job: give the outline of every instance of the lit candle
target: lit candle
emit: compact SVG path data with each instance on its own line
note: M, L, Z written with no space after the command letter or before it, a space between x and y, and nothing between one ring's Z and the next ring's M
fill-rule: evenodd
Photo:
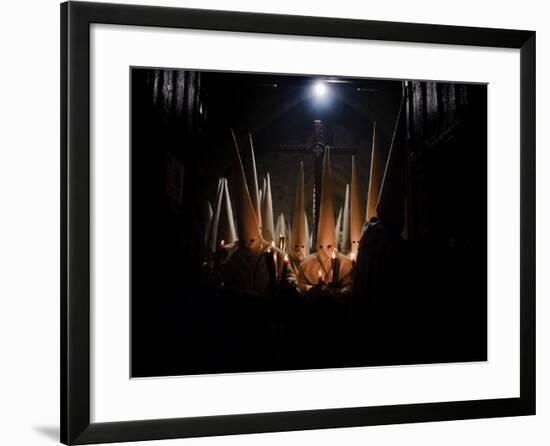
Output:
M318 284L321 285L322 285L324 281L324 277L321 268L318 273Z
M215 264L216 268L220 268L222 263L225 259L225 255L224 240L221 240L221 241L215 253Z
M284 280L286 277L288 270L289 261L288 256L286 253L283 260L283 267L281 276L281 280Z
M355 265L355 253L351 252L353 253L350 253L350 258L352 266L352 270L354 269Z

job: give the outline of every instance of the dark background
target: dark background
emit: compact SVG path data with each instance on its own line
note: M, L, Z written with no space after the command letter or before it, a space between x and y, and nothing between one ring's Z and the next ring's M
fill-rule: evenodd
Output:
M275 216L282 211L289 220L299 160L304 162L306 181L306 206L311 227L312 155L283 152L282 146L312 144L314 119L325 122L327 143L356 150L360 176L366 197L374 121L382 151L387 155L404 85L402 81L363 79L330 79L328 97L322 102L311 96L311 87L319 77L208 72L162 69L132 68L131 73L132 238L131 321L132 377L244 371L486 360L487 329L486 254L486 112L487 85L408 81L404 136L408 154L406 225L388 281L386 306L379 308L378 325L367 339L358 339L346 329L349 307L328 308L288 307L272 309L237 309L216 300L216 292L202 283L202 247L205 199L213 202L218 176L230 175L229 128L233 128L242 147L249 131L253 136L259 177L270 171ZM336 213L343 202L346 183L350 182L351 156L332 156ZM183 194L180 202L165 192L170 159L175 159L184 167ZM236 322L247 330L236 335L231 327ZM377 343L376 354L367 346Z

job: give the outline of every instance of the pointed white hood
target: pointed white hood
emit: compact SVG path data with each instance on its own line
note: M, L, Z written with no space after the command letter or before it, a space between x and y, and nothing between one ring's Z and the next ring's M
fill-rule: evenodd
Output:
M330 149L327 147L324 154L321 187L321 194L319 212L319 220L317 232L316 249L317 253L323 258L325 256L332 256L333 251L336 247L335 230L335 224L333 204L332 183L330 160Z
M367 222L373 217L377 215L377 208L384 171L384 163L380 149L376 132L376 122L374 125L371 157L371 161L368 193L366 217Z
M404 219L404 207L406 191L407 165L407 156L405 144L403 143L404 137L403 133L405 120L404 113L404 104L405 98L403 95L395 125L393 135L380 192L377 209L377 213L380 219L386 224L391 226L400 233L403 227Z
M257 220L261 231L262 223L260 201L260 195L258 185L258 181L254 150L252 138L251 134L249 132L249 143L251 162L251 174L252 184L250 190L251 194L251 198Z
M340 208L336 222L335 233L335 234L337 249L341 250L342 232L342 221L343 209L341 206Z
M289 250L292 256L302 261L309 252L306 225L305 203L304 180L304 174L303 163L300 161L294 204L292 220L292 229L290 246Z
M233 146L231 150L232 156L231 191L237 217L237 223L239 239L239 246L254 252L259 252L262 247L262 242L260 229L249 192L245 174L238 147L234 133L231 131L233 142Z
M275 229L275 235L277 241L281 236L286 237L286 226L284 216L282 212L278 217L277 219L277 223Z
M207 246L211 252L215 252L216 250L217 239L219 222L224 191L224 179L220 178L218 182L215 204L214 204L212 220L209 230Z
M344 206L342 217L342 232L341 247L341 251L346 254L350 251L350 191L349 184L346 184L346 188Z
M262 181L262 185L260 197L260 207L262 215L263 215L264 205L266 194L266 189L267 185L266 182L266 178L264 177ZM262 220L262 228L263 226L263 218Z
M218 233L217 240L218 244L222 239L226 245L234 242L237 238L234 222L234 218L228 187L227 179L223 179L223 191L222 202L218 227Z
M309 255L312 248L312 233L310 233L308 220L307 215L307 213L305 213L305 217L306 237L307 242L306 247L306 256Z
M267 172L267 176L264 191L263 204L262 211L263 219L262 232L264 240L271 242L275 240L274 233L275 235L274 224L273 211L271 189L270 175Z
M360 186L357 165L354 155L352 158L352 170L350 196L350 224L351 252L357 257L358 248L362 230L365 220L365 212L363 206L363 199L362 190Z

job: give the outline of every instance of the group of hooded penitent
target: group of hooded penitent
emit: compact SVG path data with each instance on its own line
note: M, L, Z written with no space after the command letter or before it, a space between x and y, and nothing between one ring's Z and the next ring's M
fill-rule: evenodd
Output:
M232 170L230 186L227 178L219 178L214 208L207 202L207 219L205 229L205 245L207 258L214 258L220 249L224 249L224 262L239 264L238 268L248 270L237 272L237 285L257 291L269 286L268 281L252 277L263 273L256 259L271 251L278 259L278 272L280 278L283 255L289 265L288 270L293 273L299 288L306 291L315 285L322 283L331 284L332 289L350 289L353 268L364 224L377 215L377 206L383 185L385 164L379 148L375 127L373 137L368 195L365 207L355 158L351 158L351 183L346 186L345 203L335 222L329 147L325 150L322 169L321 194L316 242L314 247L309 232L304 199L304 170L301 161L298 167L298 176L291 223L287 226L282 212L278 217L275 226L269 172L259 189L252 139L249 134L249 151L252 181L249 188L235 136L232 131ZM339 270L333 271L336 263Z

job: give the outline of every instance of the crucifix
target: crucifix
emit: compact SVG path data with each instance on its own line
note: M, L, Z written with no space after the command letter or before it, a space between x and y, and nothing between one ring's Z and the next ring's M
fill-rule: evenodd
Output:
M313 120L313 140L311 145L281 145L277 151L280 153L306 153L312 155L314 159L314 177L313 200L313 219L314 223L313 234L314 244L316 237L318 224L321 190L322 167L324 151L327 147L331 149L331 156L338 155L347 155L349 156L357 154L359 148L355 147L334 146L327 143L327 136L324 122L320 120Z

